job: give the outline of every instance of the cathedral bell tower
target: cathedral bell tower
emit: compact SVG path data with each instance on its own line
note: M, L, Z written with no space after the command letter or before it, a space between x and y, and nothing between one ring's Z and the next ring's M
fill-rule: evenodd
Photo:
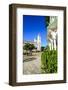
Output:
M35 38L34 40L35 46L37 49L37 51L41 51L41 37L39 33L36 40Z

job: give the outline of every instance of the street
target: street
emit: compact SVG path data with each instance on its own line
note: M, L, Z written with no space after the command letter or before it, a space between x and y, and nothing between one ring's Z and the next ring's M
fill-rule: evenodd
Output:
M41 52L36 52L38 53L35 53L31 56L24 56L23 67L23 74L27 74L25 75L30 74L41 74Z

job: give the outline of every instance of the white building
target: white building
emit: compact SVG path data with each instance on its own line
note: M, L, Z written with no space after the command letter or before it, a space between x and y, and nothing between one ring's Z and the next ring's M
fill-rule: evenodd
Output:
M35 46L37 49L37 51L41 51L41 37L39 33L36 40L36 37L34 40Z
M52 50L54 49L55 51L57 47L57 17L55 16L51 16L50 18L50 22L48 27L47 28L48 32L47 36L48 40L48 45L51 51Z

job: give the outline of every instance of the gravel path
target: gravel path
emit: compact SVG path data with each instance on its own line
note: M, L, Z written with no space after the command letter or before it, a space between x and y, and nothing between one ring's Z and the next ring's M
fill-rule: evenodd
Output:
M31 57L26 59L25 61L24 59L23 66L23 74L41 74L41 53L37 53L36 55L32 56Z

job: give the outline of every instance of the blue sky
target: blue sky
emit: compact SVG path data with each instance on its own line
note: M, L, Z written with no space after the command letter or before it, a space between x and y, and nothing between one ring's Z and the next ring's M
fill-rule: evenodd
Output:
M28 41L33 41L34 39L35 38L36 38L39 33L41 37L41 46L46 46L47 44L47 33L46 20L46 16L35 16L27 15L23 15L23 24L24 22L23 27L23 37L25 42L25 40Z

